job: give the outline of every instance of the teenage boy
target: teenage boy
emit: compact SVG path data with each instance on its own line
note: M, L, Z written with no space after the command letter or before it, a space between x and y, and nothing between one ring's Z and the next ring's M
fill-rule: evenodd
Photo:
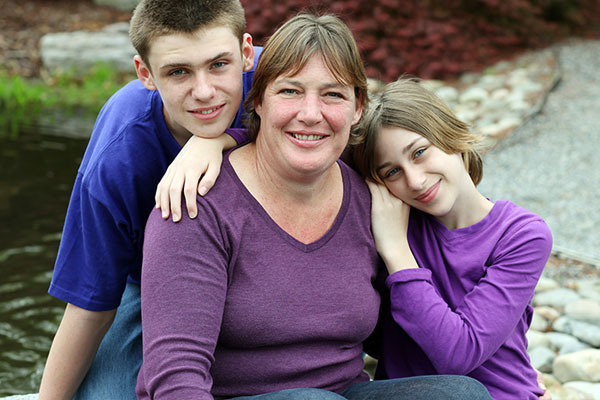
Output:
M245 32L244 12L239 0L142 0L136 8L131 19L130 38L137 51L134 62L138 78L120 89L105 105L99 115L75 182L49 293L68 303L51 348L42 379L39 399L95 399L135 399L135 385L141 361L140 276L144 228L147 218L155 203L154 192L165 171L184 145L195 155L202 148L220 163L221 149L235 145L235 141L223 133L228 127L241 127L241 102L250 88L256 55L251 36Z

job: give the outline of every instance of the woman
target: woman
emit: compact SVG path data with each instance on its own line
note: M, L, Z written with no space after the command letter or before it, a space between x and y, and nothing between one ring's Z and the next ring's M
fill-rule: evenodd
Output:
M301 15L285 23L266 43L255 73L253 87L246 103L250 116L249 126L252 142L225 154L221 176L211 191L199 202L197 219L184 218L177 224L162 220L158 210L151 215L146 230L142 278L142 308L144 360L136 388L139 398L209 399L245 397L274 399L360 399L370 395L388 399L418 399L443 397L446 390L453 395L444 398L490 398L484 388L475 381L449 377L419 378L372 383L362 370L362 343L376 327L380 299L373 285L380 268L370 232L368 189L360 177L338 159L349 138L351 126L358 122L367 101L365 72L349 29L335 17Z
M530 304L536 285L551 251L552 242L550 230L540 217L507 201L490 201L475 188L482 176L482 161L475 149L477 139L444 103L414 80L401 79L386 86L363 118L364 140L354 150L354 159L363 175L383 184L369 183L373 199L372 220L373 233L378 251L385 263L389 273L386 283L390 291L390 311L384 330L382 357L379 361L377 378L393 378L429 374L459 374L473 377L485 385L494 399L536 399L543 394L536 380L537 373L530 364L525 334L531 322L533 311Z

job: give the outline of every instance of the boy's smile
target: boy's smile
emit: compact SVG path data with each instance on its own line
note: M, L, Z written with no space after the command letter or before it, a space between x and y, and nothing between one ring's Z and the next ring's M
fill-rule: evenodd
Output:
M171 132L181 145L192 135L207 137L217 137L229 127L236 115L242 99L242 72L250 70L253 66L254 54L251 37L245 34L241 49L238 40L229 28L219 26L199 30L191 34L176 33L160 36L155 39L148 57L149 69L141 59L135 61L138 75L146 87L151 90L158 90L163 101L163 109L166 122Z

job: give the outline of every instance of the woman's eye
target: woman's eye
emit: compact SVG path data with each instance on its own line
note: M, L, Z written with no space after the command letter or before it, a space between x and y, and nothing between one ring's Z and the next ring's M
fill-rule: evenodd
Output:
M294 94L298 93L298 91L294 89L283 89L279 92L285 94Z
M337 92L328 92L326 95L329 97L339 98L343 98L343 95L341 93Z

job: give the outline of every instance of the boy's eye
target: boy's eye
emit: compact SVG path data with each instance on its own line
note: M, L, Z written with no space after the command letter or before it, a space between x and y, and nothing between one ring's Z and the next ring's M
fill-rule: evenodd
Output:
M185 74L186 72L185 70L181 69L175 69L177 70L170 71L169 74L171 76L180 76Z
M213 69L218 69L222 68L228 64L224 61L219 61L212 64L212 66Z

